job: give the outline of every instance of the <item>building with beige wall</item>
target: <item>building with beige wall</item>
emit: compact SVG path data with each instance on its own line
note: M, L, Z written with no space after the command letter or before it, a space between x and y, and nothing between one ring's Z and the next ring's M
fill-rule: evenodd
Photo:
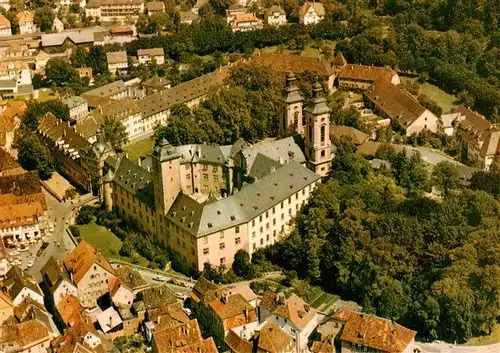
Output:
M49 348L52 337L49 331L40 321L35 319L19 323L3 325L0 329L0 351L7 353L46 353L48 348Z
M117 21L121 20L132 21L136 19L140 14L144 12L144 0L89 0L85 7L85 16L88 17L90 16L101 21Z
M64 265L66 269L71 275L72 279L78 290L78 298L82 305L87 308L92 308L97 305L96 300L109 291L109 281L115 278L114 271L106 258L88 243L83 239L74 250L68 255L64 261Z

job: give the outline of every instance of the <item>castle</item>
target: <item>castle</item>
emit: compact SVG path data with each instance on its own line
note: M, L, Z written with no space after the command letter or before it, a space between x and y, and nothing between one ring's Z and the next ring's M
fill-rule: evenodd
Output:
M164 139L154 149L152 155L140 160L140 166L123 157L118 159L111 157L106 161L108 172L103 178L103 193L105 206L108 211L115 209L122 218L136 220L141 228L154 234L185 258L187 262L201 271L205 262L215 265L231 266L235 252L242 248L251 254L258 249L272 244L288 234L291 228L293 219L308 199L321 178L329 173L332 159L332 148L329 131L329 110L320 83L313 84L313 97L304 108L304 98L295 84L295 75L289 72L280 101L280 139L251 145L243 141L224 146L190 145L173 147Z

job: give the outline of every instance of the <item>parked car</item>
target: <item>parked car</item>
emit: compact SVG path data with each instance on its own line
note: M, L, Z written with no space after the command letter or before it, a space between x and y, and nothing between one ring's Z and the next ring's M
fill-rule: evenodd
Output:
M55 231L54 223L50 223L49 226L49 232L54 232L54 229Z
M164 277L159 275L154 277L153 278L154 281L162 282L166 282L168 280Z
M32 260L30 260L27 265L28 269L29 268L33 267L34 261Z
M189 316L190 316L192 312L191 311L189 308L183 308L183 311Z

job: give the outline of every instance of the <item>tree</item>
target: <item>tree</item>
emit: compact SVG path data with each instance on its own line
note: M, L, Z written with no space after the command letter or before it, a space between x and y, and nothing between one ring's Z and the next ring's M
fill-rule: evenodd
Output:
M28 170L37 170L41 179L46 180L50 178L54 170L52 157L49 150L35 133L30 133L23 137L19 145L19 151L18 160L22 167Z
M93 45L89 47L87 59L87 66L92 67L94 75L108 74L108 71L106 53L103 46L97 45Z
M79 79L78 75L75 69L66 61L62 59L56 58L52 58L48 60L45 69L45 71L48 81L55 85L61 86L68 85L74 82Z
M44 6L35 10L34 19L35 24L40 28L40 30L44 32L49 31L52 29L52 25L55 18L55 14L52 8L48 6Z
M88 66L87 61L88 56L89 54L86 48L85 48L81 46L77 46L73 48L73 50L71 58L71 65L75 68L83 68Z
M493 171L488 172L480 171L473 174L471 180L470 188L474 190L482 190L497 197L500 197L500 173Z
M434 166L432 173L432 179L433 185L437 186L442 192L443 190L444 195L448 195L449 191L458 187L459 180L459 173L457 169L454 164L448 161L443 161Z
M50 100L45 102L35 101L28 103L28 108L26 112L22 121L22 125L26 128L33 131L37 129L38 125L38 119L46 114L50 112L55 115L59 119L65 121L69 121L69 107L58 100Z
M95 216L95 211L96 211L95 207L89 206L82 206L79 210L77 216L75 220L77 224L82 225L90 223L94 218Z
M248 253L243 249L239 249L235 254L232 266L233 271L238 277L242 277L248 279L253 278L252 263L250 261L250 257Z
M104 141L111 143L114 149L118 151L128 142L128 134L124 125L119 121L106 116L103 122L100 126Z

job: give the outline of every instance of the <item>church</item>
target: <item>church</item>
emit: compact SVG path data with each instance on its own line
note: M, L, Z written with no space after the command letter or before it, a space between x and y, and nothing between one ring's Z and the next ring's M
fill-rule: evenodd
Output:
M107 158L108 171L103 178L103 194L106 211L116 210L120 217L136 221L143 230L157 235L159 239L183 256L188 263L201 271L206 262L216 266L231 266L235 254L240 248L251 254L258 249L273 244L289 234L293 227L293 219L308 200L317 184L329 173L333 154L329 131L329 110L321 83L313 84L313 97L307 104L295 83L296 79L293 73L289 73L280 100L280 138L272 141L263 141L253 145L241 140L232 145L219 146L199 145L187 145L175 147L163 140L155 147L151 155L135 163L125 158Z

